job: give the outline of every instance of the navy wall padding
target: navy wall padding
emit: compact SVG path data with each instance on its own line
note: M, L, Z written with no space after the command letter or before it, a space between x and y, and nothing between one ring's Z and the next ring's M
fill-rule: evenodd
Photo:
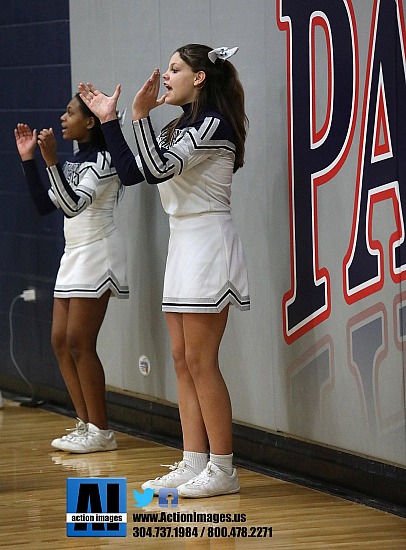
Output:
M23 373L34 386L36 382L56 388L64 388L50 342L52 317L53 286L63 248L63 218L60 210L42 218L36 213L28 193L14 139L13 130L17 122L26 122L33 128L53 127L57 138L61 163L65 160L72 149L72 144L63 142L60 131L60 117L71 97L70 39L69 32L69 0L64 0L2 0L0 15L0 197L0 374L21 380L11 358L9 317L11 302L27 288L36 287L38 298L35 303L16 300L12 317L14 355ZM38 161L44 181L49 185L41 156L37 150Z

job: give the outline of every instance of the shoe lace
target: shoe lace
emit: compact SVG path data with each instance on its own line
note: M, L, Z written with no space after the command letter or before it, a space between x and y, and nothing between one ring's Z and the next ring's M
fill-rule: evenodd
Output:
M87 424L81 421L80 422L78 421L75 427L70 428L66 428L66 431L69 432L66 437L70 438L71 437L77 436L81 436L86 434L88 430Z
M186 464L185 463L181 461L182 462L175 462L175 463L171 465L167 464L161 464L161 466L169 468L171 471L163 476L156 478L158 481L158 479L162 479L163 477L167 478L167 479L172 477L177 473L184 470L186 468Z
M85 432L87 431L87 427L86 424L79 424L79 423L74 427L70 428L66 428L66 431L70 432L74 432L76 431L79 433Z
M161 464L162 467L166 467L170 469L170 470L174 470L178 469L178 468L180 464L180 462L175 462L175 463L171 465L167 464Z
M211 477L215 475L215 471L210 463L208 463L205 469L198 475L189 482L190 484L199 485L203 485L207 484L210 480Z

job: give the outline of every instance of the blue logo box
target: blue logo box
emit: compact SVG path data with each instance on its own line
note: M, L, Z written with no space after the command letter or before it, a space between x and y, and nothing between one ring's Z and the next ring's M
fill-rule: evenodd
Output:
M66 519L68 537L126 537L127 516L126 478L67 478Z

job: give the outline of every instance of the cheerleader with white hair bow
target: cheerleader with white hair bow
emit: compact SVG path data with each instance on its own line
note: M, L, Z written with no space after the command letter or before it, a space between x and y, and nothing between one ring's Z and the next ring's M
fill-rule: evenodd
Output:
M230 303L242 311L250 308L246 262L242 246L231 216L231 188L233 173L243 166L247 119L244 108L244 92L236 70L228 59L239 49L220 48L214 49L200 44L189 44L175 51L162 77L166 92L159 98L160 74L157 68L135 96L132 107L133 127L139 155L135 158L125 141L116 117L116 107L121 88L119 84L112 97L107 97L89 84L79 86L81 97L102 122L102 128L117 170L124 185L131 185L145 180L151 184L157 184L164 209L169 216L170 236L164 284L162 309L166 314L177 378L179 407L183 436L183 459L170 468L170 473L143 483L143 489L177 488L181 496L193 498L207 497L238 492L240 487L237 473L232 463L232 413L229 393L219 368L218 352L226 326ZM166 126L156 138L149 116L150 110L165 103L182 107L182 114Z

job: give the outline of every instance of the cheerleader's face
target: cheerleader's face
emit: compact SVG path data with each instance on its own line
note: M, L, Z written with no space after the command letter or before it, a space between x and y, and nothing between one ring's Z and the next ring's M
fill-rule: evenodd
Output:
M193 102L196 98L199 88L205 80L205 73L202 71L195 73L185 61L184 62L177 51L170 60L168 70L163 75L164 85L167 90L165 101L168 104L180 106Z
M74 97L67 106L66 112L61 116L62 134L64 140L75 140L79 143L83 143L90 140L91 130L94 124L94 118L84 115L81 109L80 103L76 97Z

